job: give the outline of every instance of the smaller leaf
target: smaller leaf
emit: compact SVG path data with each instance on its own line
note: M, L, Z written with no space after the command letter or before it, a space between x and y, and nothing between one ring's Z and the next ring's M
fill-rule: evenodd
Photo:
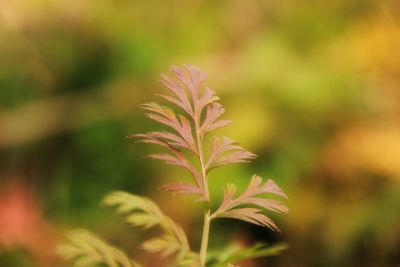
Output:
M285 204L280 201L275 200L271 199L257 198L253 197L255 198L250 198L245 201L249 204L253 204L258 206L275 212L282 213L287 213L289 210Z
M105 197L103 202L107 205L114 206L118 206L117 211L123 211L123 213L126 217L126 220L136 226L140 226L147 228L157 225L162 229L163 233L161 237L151 239L145 242L142 246L146 251L150 252L161 253L161 255L166 256L176 254L177 261L193 253L190 248L186 235L182 228L178 225L169 217L162 213L156 204L150 200L146 198L120 191L118 192L114 192ZM190 267L195 267L195 265L190 265Z
M266 226L273 230L278 231L276 232L281 232L279 228L276 225L270 218L263 214L262 215L262 210L255 208L235 208L237 209L232 209L225 212L220 215L219 216L219 217L232 218L238 219L244 221L257 225L262 226Z
M184 110L187 114L193 117L194 112L192 108L188 97L183 88L175 81L171 78L166 75L161 74L161 81L175 96L175 97L164 95L158 95L160 96Z
M243 148L236 142L226 137L218 138L214 137L211 141L211 150L209 158L206 164L207 172L214 168L228 164L235 163L242 163L249 162L250 159L255 159L256 155L248 151Z
M184 68L182 68L175 66L172 67L172 72L175 76L189 91L192 99L195 104L198 101L199 91L204 80L205 80L206 76L205 72L204 72L193 66L189 65L184 65Z
M191 125L189 121L184 116L180 115L177 116L169 107L162 106L155 102L151 102L146 104L142 105L144 109L145 109L151 112L144 114L149 118L155 121L163 124L175 130L177 134L181 136L186 144L186 147L196 153L196 146L193 138Z
M176 134L169 132L160 132L157 131L153 132L149 132L145 134L139 134L127 136L130 138L139 138L143 141L144 140L153 140L151 139L160 140L168 144L172 147L176 147L185 148L191 150L191 147L189 147L184 139ZM164 146L165 148L165 145L161 145Z
M198 170L188 161L183 153L179 150L175 148L173 143L166 141L166 136L161 132L152 132L145 134L136 134L127 137L131 137L140 138L139 142L155 144L162 146L168 149L171 154L162 153L156 154L151 154L147 156L150 158L164 161L168 164L177 166L186 169L192 176L194 183L196 184L192 186L198 188L194 191L200 192L200 195L205 198L205 193L202 182L201 176ZM161 138L164 137L164 139Z
M159 224L160 222L158 218L152 215L142 212L139 212L135 213L126 217L126 222L133 225L134 226L138 227L142 227L146 229L148 229L154 226Z
M63 257L67 259L75 259L75 266L80 267L89 267L101 264L111 267L139 267L141 266L130 259L121 251L114 247L109 245L90 232L85 230L75 230L69 232L67 236L67 241L58 246L56 252Z
M229 125L232 122L229 120L218 120L218 119L225 111L225 110L222 105L216 102L212 102L211 104L207 105L205 118L204 119L200 129L201 129L201 135L203 136L208 133L219 128Z
M147 198L120 191L116 191L108 195L104 198L103 203L109 206L117 206L117 212L125 215L128 222L136 226L140 226L145 228L149 228L156 225L159 225L165 233L175 240L175 243L179 244L184 250L190 250L187 238L182 228L178 225L169 217L162 213L158 207L154 202Z
M219 99L218 95L217 97L214 91L209 88L206 88L203 94L198 101L195 102L195 116L196 120L199 120L203 110L206 106L214 102L219 100Z
M202 193L199 188L191 184L177 183L168 183L170 184L166 184L161 187L162 190L173 192L175 194L197 194L201 195Z
M207 77L207 74L203 71L196 67L188 64L184 64L184 67L188 73L190 77L192 85L193 85L193 91L199 91L200 87L201 89L202 84Z
M245 221L254 224L267 227L275 231L280 232L280 230L270 218L262 213L264 209L269 210L274 212L285 213L289 211L286 205L279 201L272 199L267 199L259 197L260 194L270 193L285 197L287 195L271 180L267 180L263 185L261 177L254 174L247 188L241 195L236 198L234 198L236 191L236 186L231 184L227 185L224 191L224 197L220 207L210 216L213 218L223 217L228 218L233 218ZM256 207L239 207L244 205L251 205Z
M164 236L150 239L146 241L142 244L142 248L146 251L150 253L160 253L162 257L166 257L178 252L182 249L181 248L171 236L165 235Z
M268 180L264 185L262 189L262 193L270 193L274 194L279 195L287 199L288 198L287 196L279 186L272 180Z

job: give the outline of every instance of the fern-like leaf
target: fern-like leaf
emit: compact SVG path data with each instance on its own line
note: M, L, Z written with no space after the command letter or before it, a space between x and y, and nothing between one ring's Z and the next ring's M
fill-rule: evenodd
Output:
M173 254L176 252L185 253L190 253L190 247L186 235L181 227L174 222L171 218L162 213L156 204L147 198L119 191L110 194L105 197L103 203L109 206L117 206L116 212L125 216L126 216L126 221L132 225L142 227L146 229L158 225L163 230L164 234L163 236L145 242L142 247L146 250L152 252L158 252L165 256Z
M200 132L202 137L208 133L222 127L229 125L232 122L229 120L218 120L221 115L225 112L225 110L222 105L216 102L214 102L207 106L205 119L203 121L200 128L201 132Z
M176 115L172 110L167 107L161 106L154 102L149 102L151 103L144 104L143 107L145 110L150 111L145 115L149 118L155 121L163 124L175 130L180 136L183 140L182 141L184 142L183 146L196 153L197 153L195 142L193 138L191 125L188 119L182 115Z
M193 187L197 188L194 190L191 189L185 192L182 191L190 187L181 188L181 193L186 194L197 194L203 196L204 194L204 186L202 182L201 176L199 172L187 159L184 154L180 150L176 148L177 144L176 145L175 141L168 140L157 132L153 132L145 134L136 134L128 136L130 138L141 138L138 142L154 144L161 146L167 149L171 153L167 154L166 153L152 154L148 155L148 157L154 159L161 160L168 164L177 166L182 168L188 171L191 175L193 179L194 183ZM170 186L165 186L164 189L168 190ZM165 134L170 134L169 132Z
M273 230L280 232L280 230L270 218L262 213L265 209L270 211L284 213L288 212L288 208L282 202L272 199L265 199L258 196L262 194L275 194L287 198L286 194L272 180L268 180L264 183L262 183L262 178L258 176L254 175L251 180L246 190L239 197L234 198L237 189L235 185L229 184L224 191L224 196L223 201L217 211L211 216L214 218L233 218L245 221L254 224L267 227ZM243 205L250 205L256 207L243 207Z
M146 251L152 253L160 253L162 257L166 257L176 253L180 251L181 247L172 239L170 235L162 235L164 236L153 238L151 239L146 241L142 244L142 248Z
M168 183L170 184L166 184L161 187L162 190L169 191L175 194L197 194L201 195L201 192L198 187L195 186L191 184L177 183Z
M141 266L130 259L121 251L114 247L109 245L89 231L83 230L75 230L68 233L66 237L66 241L57 247L57 253L66 259L75 260L74 266L79 267L89 267L96 266L99 264L103 264L109 267L139 267Z
M147 111L146 116L155 121L171 128L173 132L166 131L132 135L128 137L139 138L141 142L159 145L167 149L168 153L153 154L148 157L155 159L162 160L169 164L181 167L189 171L194 180L193 186L176 184L163 186L163 189L174 193L185 194L197 194L201 196L200 200L208 201L207 180L203 173L198 170L185 155L181 150L187 150L194 154L200 161L204 161L202 148L204 135L218 128L228 125L230 121L218 119L225 111L221 104L217 103L219 99L216 95L214 91L207 87L202 90L202 85L206 77L206 73L193 66L185 65L182 68L178 67L172 67L171 76L161 75L161 81L173 95L159 95L167 101L181 109L185 113L181 114L174 112L171 108L152 102L143 105L143 108ZM215 160L209 161L210 169L227 164L232 163L243 162L253 158L254 155L241 148L221 151L222 148L213 147L219 151L217 155L211 155Z
M243 148L236 142L226 137L218 138L216 137L211 140L211 150L209 158L206 166L207 172L214 168L225 165L235 163L240 163L249 162L250 159L255 159L256 155L248 151Z

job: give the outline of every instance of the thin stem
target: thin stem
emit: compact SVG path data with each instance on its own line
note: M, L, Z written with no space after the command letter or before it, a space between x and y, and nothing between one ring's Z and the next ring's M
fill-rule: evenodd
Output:
M203 186L205 196L204 196L207 201L210 202L208 183L205 164L204 157L202 142L202 138L200 136L200 126L199 124L200 118L195 122L196 142L197 140L198 154L200 163ZM204 216L204 221L202 237L200 252L199 251L201 266L205 266L208 244L209 237L210 221L211 221L210 216L210 209L208 204Z
M210 218L210 210L208 209L204 216L204 221L203 230L201 247L200 252L200 261L202 266L205 266L206 257L208 244L209 235L210 223L211 219Z
M203 186L205 197L207 201L210 201L208 184L206 171L205 167L204 156L203 150L202 141L200 137L200 128L196 123L196 136L198 147L198 152L201 169L201 173Z

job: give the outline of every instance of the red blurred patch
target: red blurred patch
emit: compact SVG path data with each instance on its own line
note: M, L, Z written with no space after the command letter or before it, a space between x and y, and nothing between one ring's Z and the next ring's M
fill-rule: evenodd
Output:
M51 266L54 261L54 248L56 240L56 235L49 225L43 217L34 193L25 185L21 183L11 182L0 186L0 250L9 249L24 248L43 266Z

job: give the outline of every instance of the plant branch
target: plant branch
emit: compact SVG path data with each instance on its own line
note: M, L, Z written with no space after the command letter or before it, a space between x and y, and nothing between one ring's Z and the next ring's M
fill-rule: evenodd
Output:
M204 157L204 153L202 143L202 139L200 136L200 127L198 121L198 119L195 123L196 140L198 149L198 157L200 162L201 172L201 176L203 185L204 195L205 200L209 202L210 200L208 184L206 170Z
M210 215L210 211L209 209L205 212L204 219L204 223L203 227L202 240L200 252L200 261L203 267L204 265L205 267L205 262L206 258L207 250L209 235L210 224L211 220Z
M200 133L200 127L199 123L200 119L199 115L197 120L195 120L195 124L196 140L198 148L198 154L201 168L201 172L204 192L204 196L206 201L210 202L208 183L205 164L203 147L202 143L202 139ZM205 212L201 246L199 256L200 254L200 261L203 267L205 264L209 237L210 221L210 209L208 204Z

